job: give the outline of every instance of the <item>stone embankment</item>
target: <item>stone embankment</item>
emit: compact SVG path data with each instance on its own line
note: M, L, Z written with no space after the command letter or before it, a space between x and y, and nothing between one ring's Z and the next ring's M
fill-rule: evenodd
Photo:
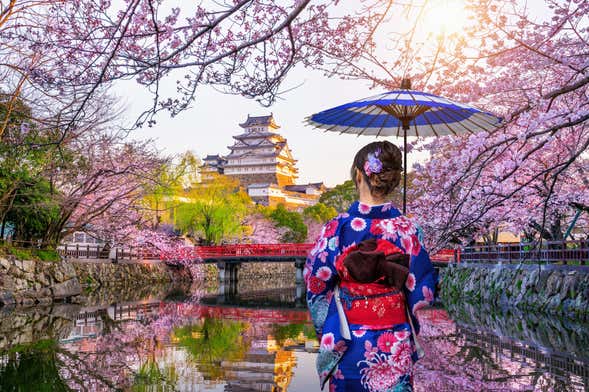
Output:
M444 303L454 303L458 301L475 304L484 303L501 308L518 308L522 310L538 312L566 317L579 320L589 320L589 268L585 267L546 265L499 265L477 264L462 264L448 267L441 272L441 295Z
M296 269L293 261L280 263L270 262L246 262L240 264L237 275L237 287L240 292L256 290L262 290L271 288L295 286L295 273ZM205 276L207 281L214 282L218 281L218 269L216 265L208 263L205 267Z
M190 281L190 274L186 270L171 268L164 264L148 264L142 263L114 264L107 262L97 262L64 260L57 262L50 262L23 260L18 260L12 256L2 256L0 260L0 306L11 305L25 306L46 305L56 302L78 302L84 287L103 287L118 290L123 290L128 287L140 287L151 284L157 284L186 281Z
M47 305L55 301L66 300L82 293L82 289L75 270L71 263L61 262L45 262L26 260L18 260L12 256L0 257L0 305L17 305L30 306L38 304Z
M19 307L4 306L0 308L0 353L10 349L14 349L20 345L28 345L45 340L56 340L67 339L75 331L77 319L80 313L88 312L93 313L97 312L101 314L104 320L112 321L107 309L115 304L128 304L161 301L180 292L185 295L191 291L190 282L180 282L182 283L154 284L144 284L139 286L127 287L123 290L106 287L102 287L89 291L84 289L83 305L77 304L54 303L49 306Z

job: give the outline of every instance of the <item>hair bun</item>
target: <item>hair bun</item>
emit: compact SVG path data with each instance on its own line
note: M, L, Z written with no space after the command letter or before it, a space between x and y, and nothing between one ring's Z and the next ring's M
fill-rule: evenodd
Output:
M378 197L384 197L390 194L398 185L401 179L402 163L402 155L398 147L387 141L370 143L359 150L355 157L351 172L352 177L355 182L355 170L358 168L366 179L372 195ZM382 166L379 172L365 172L364 167L370 154L376 154Z

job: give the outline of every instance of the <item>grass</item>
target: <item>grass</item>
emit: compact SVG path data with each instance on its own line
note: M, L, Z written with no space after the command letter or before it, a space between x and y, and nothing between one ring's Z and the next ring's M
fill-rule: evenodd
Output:
M59 255L55 249L47 249L25 248L18 248L6 245L2 245L4 246L0 246L0 255L5 255L3 256L11 255L15 257L19 260L48 261L60 261L61 259Z

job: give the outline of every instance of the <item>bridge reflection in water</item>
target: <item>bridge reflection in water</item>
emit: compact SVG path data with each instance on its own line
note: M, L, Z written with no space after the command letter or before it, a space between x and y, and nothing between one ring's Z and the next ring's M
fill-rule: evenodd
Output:
M495 390L584 391L589 388L589 353L585 350L589 343L589 330L583 324L560 323L556 320L544 323L542 319L527 320L520 314L493 315L490 310L464 305L457 315L457 307L450 307L450 313L440 307L421 311L422 329L421 341L425 344L428 356L418 364L416 372L417 390L453 391L458 390ZM166 349L172 352L161 352L163 363L177 367L185 367L183 371L190 380L208 386L223 383L226 391L276 391L287 390L292 381L300 377L315 378L312 366L307 369L308 374L301 374L298 362L303 352L313 356L318 347L310 323L308 313L296 299L296 287L227 294L221 301L218 295L203 296L199 304L181 304L186 309L191 307L188 329L173 332ZM193 360L186 352L194 342L207 346L204 334L213 332L224 337L228 328L238 328L233 341L227 343L223 356L207 364L207 358L193 352L200 363L196 368L190 364ZM122 321L146 315L148 311L156 313L161 309L155 304L119 305L106 313ZM82 321L81 315L93 316L89 313L79 313L78 324Z
M101 380L127 380L124 389L151 390L297 391L308 392L317 390L317 379L314 368L314 361L318 345L306 310L298 295L296 285L243 292L228 290L202 296L197 302L190 298L173 302L154 299L114 303L110 305L78 308L70 315L62 309L56 314L26 310L5 311L0 320L0 372L0 391L8 373L4 369L13 369L21 356L11 354L10 340L22 345L24 337L36 335L26 329L36 325L47 325L44 318L61 320L54 336L60 352L67 352L84 362L81 367L70 361L60 361L56 375L75 374L78 379L91 380L89 390L110 390ZM421 311L422 329L421 340L428 354L416 367L416 391L583 391L589 389L589 326L530 314L501 312L464 304L449 304L446 311L441 308L425 309ZM91 372L95 369L99 375L93 379ZM110 366L106 371L101 367Z

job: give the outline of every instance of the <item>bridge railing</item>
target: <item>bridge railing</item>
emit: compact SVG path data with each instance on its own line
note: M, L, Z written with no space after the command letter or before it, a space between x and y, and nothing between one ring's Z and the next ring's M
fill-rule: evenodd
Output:
M541 262L550 263L575 264L586 265L589 261L589 241L543 241L540 247L538 243L502 243L489 245L483 244L479 244L463 248L460 257L463 262L506 263L524 263L528 262L533 263Z
M460 249L442 249L435 253L430 255L431 262L444 263L455 263L460 262L461 257L461 253Z
M83 259L107 259L111 258L115 260L157 260L161 259L161 255L153 250L143 247L122 247L108 248L103 245L77 244L64 244L57 247L57 251L59 255L66 258Z
M305 257L315 245L309 243L295 244L243 244L216 246L187 246L171 255L144 247L118 247L111 249L101 245L74 245L68 244L60 245L57 249L58 253L63 257L79 259L95 259L134 260L166 260L177 257L180 252L184 258L198 258L209 259L219 257L259 257L270 256L274 257L289 256ZM460 262L461 253L458 249L444 249L430 256L433 262Z
M242 244L238 245L212 246L203 246L195 247L195 253L202 258L226 257L269 256L306 256L309 251L313 248L314 244Z

